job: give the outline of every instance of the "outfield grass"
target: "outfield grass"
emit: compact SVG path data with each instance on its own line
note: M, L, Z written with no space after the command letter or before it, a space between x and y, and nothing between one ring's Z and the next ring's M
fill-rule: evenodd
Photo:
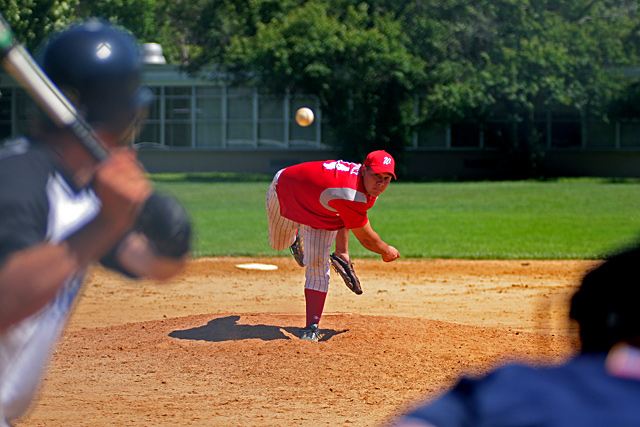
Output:
M527 259L599 259L617 248L630 244L640 237L640 181L584 178L541 181L392 183L370 212L371 225L387 242L397 247L404 258ZM269 256L288 255L288 251L276 252L268 246L264 199L271 177L260 175L214 174L160 174L152 176L158 188L173 194L187 206L195 225L195 256ZM370 257L377 256L367 251L352 237L350 251L354 257Z

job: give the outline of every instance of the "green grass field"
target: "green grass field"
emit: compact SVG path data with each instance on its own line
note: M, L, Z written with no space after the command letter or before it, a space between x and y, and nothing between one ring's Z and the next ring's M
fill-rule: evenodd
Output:
M394 182L379 199L369 215L373 227L384 240L398 248L403 258L526 259L600 259L607 254L640 238L640 181L583 178L548 181L455 182ZM288 251L276 252L269 247L264 199L271 177L259 175L210 173L206 174L158 174L152 176L158 189L173 194L185 204L194 222L195 234L194 256L289 256ZM350 251L354 257L372 257L377 256L364 249L353 236Z

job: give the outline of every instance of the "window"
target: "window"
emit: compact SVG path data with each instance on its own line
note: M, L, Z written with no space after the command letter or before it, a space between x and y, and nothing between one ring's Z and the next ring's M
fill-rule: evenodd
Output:
M191 94L192 86L178 86L176 87L165 87L165 120L164 124L165 138L165 145L175 147L192 147L192 138L191 125L192 121Z
M284 123L285 119L284 108L285 100L284 96L264 95L259 97L258 102L258 141L259 145L276 146L286 146L286 141L285 128Z
M586 131L587 141L586 146L589 148L614 148L616 145L616 123L607 123L601 120L593 119L595 120L588 120L586 124Z
M254 121L253 108L253 91L245 88L229 88L227 92L227 144L235 146L254 146L256 141L253 125Z
M620 146L624 148L636 148L640 147L640 122L636 121L626 121L620 123Z
M426 126L422 126L418 132L417 139L417 147L442 148L446 148L448 143L448 130L446 126L442 125L430 125Z
M6 88L2 89L0 97L0 139L4 140L13 136L12 129L12 105L14 94L14 89Z
M223 117L223 98L224 96L222 87L216 86L204 86L195 88L196 120L196 146L201 147L211 147L220 148L224 146Z

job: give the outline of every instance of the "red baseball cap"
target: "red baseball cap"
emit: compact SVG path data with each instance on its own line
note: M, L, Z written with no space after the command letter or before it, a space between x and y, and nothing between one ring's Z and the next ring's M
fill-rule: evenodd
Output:
M390 173L394 179L397 179L395 173L395 161L390 154L383 150L377 150L379 151L374 151L368 154L366 159L364 163L365 166L369 166L375 173L379 174L386 173Z

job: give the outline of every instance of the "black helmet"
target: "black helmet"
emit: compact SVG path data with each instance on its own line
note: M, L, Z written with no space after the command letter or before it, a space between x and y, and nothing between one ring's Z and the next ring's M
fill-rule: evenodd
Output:
M40 50L38 57L42 69L65 94L89 123L96 127L107 130L117 139L129 138L152 96L148 89L141 87L142 62L138 43L131 34L109 23L93 19L74 25L50 38Z

